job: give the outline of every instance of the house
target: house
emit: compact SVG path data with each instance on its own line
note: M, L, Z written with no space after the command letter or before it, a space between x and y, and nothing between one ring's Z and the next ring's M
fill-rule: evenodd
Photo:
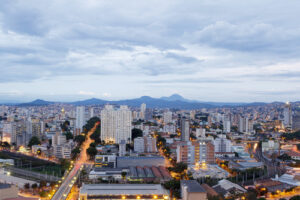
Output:
M213 189L221 195L223 195L226 199L226 197L230 197L233 194L242 194L248 191L239 185L231 182L225 179L222 180L220 180L217 185L213 186Z
M181 190L182 200L206 200L207 198L207 193L205 189L195 180L181 180L180 185L181 183Z

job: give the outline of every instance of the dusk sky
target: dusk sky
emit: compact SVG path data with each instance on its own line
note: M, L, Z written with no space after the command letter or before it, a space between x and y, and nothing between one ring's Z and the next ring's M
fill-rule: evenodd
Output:
M187 98L202 101L234 102L275 101L295 101L300 99L300 0L252 0L248 1L238 0L125 0L53 0L49 1L33 0L1 0L0 9L0 102L15 101L30 101L36 99L67 101L87 99L92 97L111 100L135 98L145 95L155 97L167 96L177 93Z

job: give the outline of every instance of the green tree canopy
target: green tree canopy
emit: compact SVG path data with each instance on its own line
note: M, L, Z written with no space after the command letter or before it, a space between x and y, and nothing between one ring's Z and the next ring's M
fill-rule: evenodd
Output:
M95 141L96 144L100 144L101 143L100 134L100 126L98 126L94 132L95 133L91 134L90 138Z
M139 137L142 137L143 135L143 131L140 129L135 128L133 129L132 130L132 138L131 136L132 142L135 138Z
M72 160L73 159L77 159L75 158L79 155L77 154L81 154L79 153L81 152L79 147L77 147L71 151Z
M61 128L63 132L68 132L69 130L70 123L67 119L62 125L61 123Z
M74 141L79 143L80 146L85 140L85 136L81 135L77 135L76 137L75 135Z
M73 139L74 138L72 133L68 131L68 132L63 133L63 135L65 135L67 140Z
M297 196L293 196L292 198L289 199L292 200L300 200L300 195L295 195Z
M86 151L90 158L91 159L92 159L97 155L97 151L96 147L92 146L90 146Z
M175 167L170 167L169 170L177 173L183 173L187 168L187 164L182 162L178 162L180 163L177 163L173 166Z
M29 146L30 148L34 145L38 145L41 144L41 143L38 137L34 136L30 139L30 140L28 144L28 148Z

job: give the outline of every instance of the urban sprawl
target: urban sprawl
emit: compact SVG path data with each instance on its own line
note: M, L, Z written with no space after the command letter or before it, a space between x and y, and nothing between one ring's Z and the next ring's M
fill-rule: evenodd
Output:
M140 199L171 200L180 199L187 200L250 199L299 199L300 188L300 103L274 103L229 106L218 106L193 110L148 108L144 102L138 108L125 105L92 105L78 106L70 104L57 103L37 106L7 105L0 106L0 199L78 199L82 200L93 199L111 200L126 199L136 200Z

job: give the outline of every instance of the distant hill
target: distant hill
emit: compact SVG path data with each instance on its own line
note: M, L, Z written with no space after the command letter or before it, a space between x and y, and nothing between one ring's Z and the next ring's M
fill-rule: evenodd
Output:
M82 105L102 105L107 103L108 101L95 98L91 98L93 99L89 99L81 101L72 102L69 104Z
M148 96L143 96L139 98L123 100L115 101L110 101L101 99L93 98L85 100L72 102L52 102L39 99L28 103L16 104L19 106L45 106L57 103L61 103L70 104L78 106L89 105L103 105L107 104L122 105L127 105L133 107L139 107L142 103L146 103L148 108L163 108L186 109L197 109L204 108L221 107L250 106L262 106L268 104L263 102L244 103L216 102L208 102L192 100L186 99L178 94L174 94L168 97L155 98ZM281 102L276 102L279 103Z
M191 100L187 99L186 99L180 95L178 94L174 94L168 97L162 97L160 98L161 100L174 101L190 102L198 102L196 101Z
M48 105L55 104L55 102L46 101L44 100L38 99L36 100L35 100L31 102L18 104L18 106L46 106Z
M208 104L196 103L191 103L177 100L175 101L171 101L158 98L154 98L147 96L141 96L143 97L133 99L114 101L109 101L98 99L95 98L82 101L79 101L70 103L70 104L79 105L102 105L109 104L122 105L126 105L134 107L139 107L142 103L146 103L148 108L167 108L188 109L194 109L201 108L206 107L204 108L212 107L212 106Z

